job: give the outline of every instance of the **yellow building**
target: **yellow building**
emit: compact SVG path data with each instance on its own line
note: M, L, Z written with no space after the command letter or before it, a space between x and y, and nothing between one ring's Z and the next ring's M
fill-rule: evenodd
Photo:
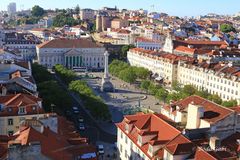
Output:
M40 98L30 95L24 94L20 93L22 94L9 95L5 96L1 96L0 101L0 135L11 135L18 131L19 129L20 122L26 119L35 119L44 117L48 116L48 114L44 112L43 108L42 107L42 101Z

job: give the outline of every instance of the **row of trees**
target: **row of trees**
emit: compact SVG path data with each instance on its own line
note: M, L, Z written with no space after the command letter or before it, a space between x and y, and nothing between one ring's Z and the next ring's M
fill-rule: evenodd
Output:
M61 65L55 65L54 70L55 68L55 71L64 82L69 85L69 90L73 91L79 95L83 102L85 107L89 110L92 115L98 119L107 120L111 118L111 116L109 112L108 107L99 96L96 96L92 90L87 84L85 81L80 80L76 80L77 78L76 74L73 71L69 70L63 66Z
M69 85L69 90L73 91L78 94L83 101L85 107L89 110L93 117L95 117L99 119L108 120L112 117L111 116L109 112L108 107L98 95L97 97L84 81L76 80L77 81L72 81Z
M140 86L141 88L142 89L153 95L160 100L168 103L171 101L177 101L185 98L192 95L197 95L204 98L226 107L230 107L238 105L236 100L224 101L222 101L222 100L218 95L214 94L209 94L207 91L203 90L197 90L194 86L190 85L186 85L182 87L176 82L173 83L173 89L176 90L170 93L171 92L169 92L161 86L160 85L156 85L152 82L148 80L143 80L145 81L142 81Z
M147 79L150 75L150 71L142 67L137 67L131 66L127 63L119 60L113 60L111 64L109 66L109 72L113 75L117 77L118 77L124 81L129 83L133 83L136 82L137 79Z
M60 86L54 79L52 75L48 72L46 68L42 66L37 64L33 64L32 67L33 73L33 77L35 78L37 85L40 97L43 99L43 106L45 111L48 112L52 111L52 109L60 115L61 115L72 106L72 103L71 98Z
M67 69L63 66L59 64L58 64L56 65L55 65L53 69L54 69L54 70L66 84L70 83L71 81L75 80L76 76L76 74L72 71Z

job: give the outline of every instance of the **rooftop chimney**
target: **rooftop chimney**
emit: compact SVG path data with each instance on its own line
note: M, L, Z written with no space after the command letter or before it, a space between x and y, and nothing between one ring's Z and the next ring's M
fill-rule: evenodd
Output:
M210 136L209 145L212 150L216 150L220 145L220 139L217 137L211 137Z

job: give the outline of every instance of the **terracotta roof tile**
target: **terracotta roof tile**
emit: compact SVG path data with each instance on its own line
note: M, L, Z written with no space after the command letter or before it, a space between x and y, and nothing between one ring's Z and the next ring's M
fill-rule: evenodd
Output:
M95 43L89 40L85 39L67 39L61 38L63 39L56 39L49 41L43 43L37 46L39 48L103 48L99 46Z
M189 104L192 103L196 105L199 105L204 107L204 117L201 119L205 119L203 120L207 121L212 124L215 123L233 113L233 111L229 109L219 105L215 103L203 98L199 96L194 95L186 98L175 103L176 106L179 106L180 110L183 110L188 107Z

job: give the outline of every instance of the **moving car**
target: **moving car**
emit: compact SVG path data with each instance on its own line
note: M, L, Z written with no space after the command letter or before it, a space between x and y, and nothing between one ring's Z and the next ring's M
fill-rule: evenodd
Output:
M83 117L80 116L78 119L79 124L80 123L83 123L84 121Z
M85 130L85 127L83 123L79 123L79 129L81 130Z
M73 108L72 106L73 113L78 114L79 112L79 108L75 106Z

